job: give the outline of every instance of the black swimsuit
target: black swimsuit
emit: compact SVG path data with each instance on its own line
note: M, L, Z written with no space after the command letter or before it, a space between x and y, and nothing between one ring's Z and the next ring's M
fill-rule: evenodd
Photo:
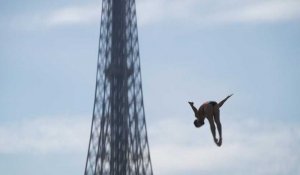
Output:
M214 106L218 103L214 101L209 101L211 102L207 103L213 106Z

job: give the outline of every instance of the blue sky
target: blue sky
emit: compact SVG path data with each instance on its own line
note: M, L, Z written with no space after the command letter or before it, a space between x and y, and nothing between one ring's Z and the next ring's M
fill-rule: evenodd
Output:
M300 2L296 0L230 0L226 1L188 0L137 0L137 10L143 86L148 134L154 173L165 175L183 174L194 175L202 173L211 175L220 174L296 175L300 173L299 163L300 159L299 99L300 79ZM101 1L91 1L67 0L51 1L14 0L0 2L0 83L0 173L12 175L28 174L33 175L43 174L48 175L76 175L83 174L88 144L94 94ZM193 100L197 106L207 100L220 100L230 93L235 93L221 109L224 140L221 148L214 146L207 123L203 128L197 129L193 127L193 114L186 101Z

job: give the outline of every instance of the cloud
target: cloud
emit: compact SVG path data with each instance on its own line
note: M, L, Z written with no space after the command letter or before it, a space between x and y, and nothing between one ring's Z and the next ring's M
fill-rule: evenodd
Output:
M99 24L101 13L101 5L93 4L89 4L85 5L75 6L77 5L68 6L48 11L29 13L31 14L24 14L16 16L11 19L11 25L16 28L21 28L31 30L39 29L44 28L52 28L81 25L85 26L92 24Z
M200 1L192 0L181 1L177 0L145 0L140 2L138 5L139 18L142 25L148 25L156 23L170 23L190 25L196 24L199 25L225 24L232 23L262 23L277 22L296 19L300 19L300 2L295 0L280 1L276 0L262 1L241 1L241 2L230 0L232 1L214 1L214 4L204 0Z
M159 23L171 22L172 21L182 22L187 19L193 16L194 14L189 10L194 9L193 6L197 4L197 0L187 0L183 1L179 0L143 0L144 1L137 2L137 8L138 22L141 26L148 25L153 25Z
M101 9L99 5L88 5L84 6L79 6L67 7L54 11L47 15L45 19L46 25L51 26L49 27L64 25L84 24L87 24L96 22L100 19Z
M89 135L89 122L90 117L72 117L74 118L66 117L49 117L47 118L39 118L31 119L24 121L20 121L1 123L0 126L0 153L34 153L38 154L42 153L65 152L79 152L87 150L88 141Z
M238 8L234 8L226 10L211 15L207 18L215 22L232 23L252 23L277 22L296 19L295 20L300 19L300 1L292 1L294 0L286 1L278 1L275 0L271 1L266 1L256 2L249 4L244 5Z
M250 1L251 0L238 1L234 0L224 1L219 0L215 1L199 0L142 0L136 2L137 6L137 16L139 26L152 26L160 24L168 24L189 26L196 27L208 25L230 24L239 23L272 23L300 19L300 1L296 0L288 0L284 1L276 0L270 0L260 1L256 0ZM62 26L87 25L99 23L101 14L101 4L88 4L86 5L75 5L63 7L49 12L42 12L29 16L23 15L18 17L15 22L22 26L27 26L27 28L50 27L50 28Z
M214 145L208 126L198 129L193 128L192 123L188 124L181 120L167 119L158 122L149 128L150 141L152 138L151 149L154 171L160 174L183 174L183 172L190 171L194 174L198 174L202 172L206 174L218 174L225 171L229 174L256 174L261 175L270 174L298 174L300 170L297 164L300 160L300 152L298 148L300 145L300 131L295 124L286 124L283 128L281 123L277 122L267 124L262 122L248 120L237 123L232 120L223 123L224 139L223 145L220 148Z
M300 159L300 130L296 124L290 123L283 124L275 121L268 122L245 119L241 120L230 118L223 121L223 135L224 139L222 147L217 147L214 143L212 139L208 124L199 129L193 128L192 121L175 118L164 118L158 121L151 121L151 125L148 125L148 133L152 162L155 174L175 175L178 174L198 174L201 172L207 174L218 174L225 171L229 174L256 174L260 175L283 174L300 174L300 169L298 165ZM46 117L27 120L27 121L3 123L0 126L0 153L13 154L25 153L34 154L75 153L85 155L88 147L88 143L90 127L90 117Z

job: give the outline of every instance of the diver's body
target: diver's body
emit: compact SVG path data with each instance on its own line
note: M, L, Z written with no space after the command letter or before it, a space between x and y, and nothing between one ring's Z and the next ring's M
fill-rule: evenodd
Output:
M193 110L195 115L196 119L194 122L195 127L199 128L200 127L203 125L204 125L204 119L207 118L209 122L212 135L213 135L214 142L219 146L223 145L222 144L222 126L220 120L220 108L225 102L228 98L232 96L232 94L228 96L225 99L218 103L214 101L209 101L204 103L200 106L198 110L194 107L193 102L189 102L189 103ZM215 125L216 124L219 135L219 139L216 138Z

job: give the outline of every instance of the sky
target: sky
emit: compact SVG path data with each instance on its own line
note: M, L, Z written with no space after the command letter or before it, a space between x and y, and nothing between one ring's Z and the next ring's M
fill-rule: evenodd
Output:
M163 175L196 175L200 174L215 175L225 174L240 175L300 175L300 128L299 95L300 83L300 0L213 0L136 0L144 99L149 143L154 174ZM84 173L94 98L98 42L101 10L101 0L86 1L78 0L37 1L31 0L12 0L0 2L0 170L0 174L15 175L27 174L32 175L79 175ZM220 101L231 93L235 94L221 107L221 120L223 127L223 146L217 147L214 143L209 130L208 121L202 128L196 129L193 125L193 113L187 102L192 100L197 107L207 100Z

